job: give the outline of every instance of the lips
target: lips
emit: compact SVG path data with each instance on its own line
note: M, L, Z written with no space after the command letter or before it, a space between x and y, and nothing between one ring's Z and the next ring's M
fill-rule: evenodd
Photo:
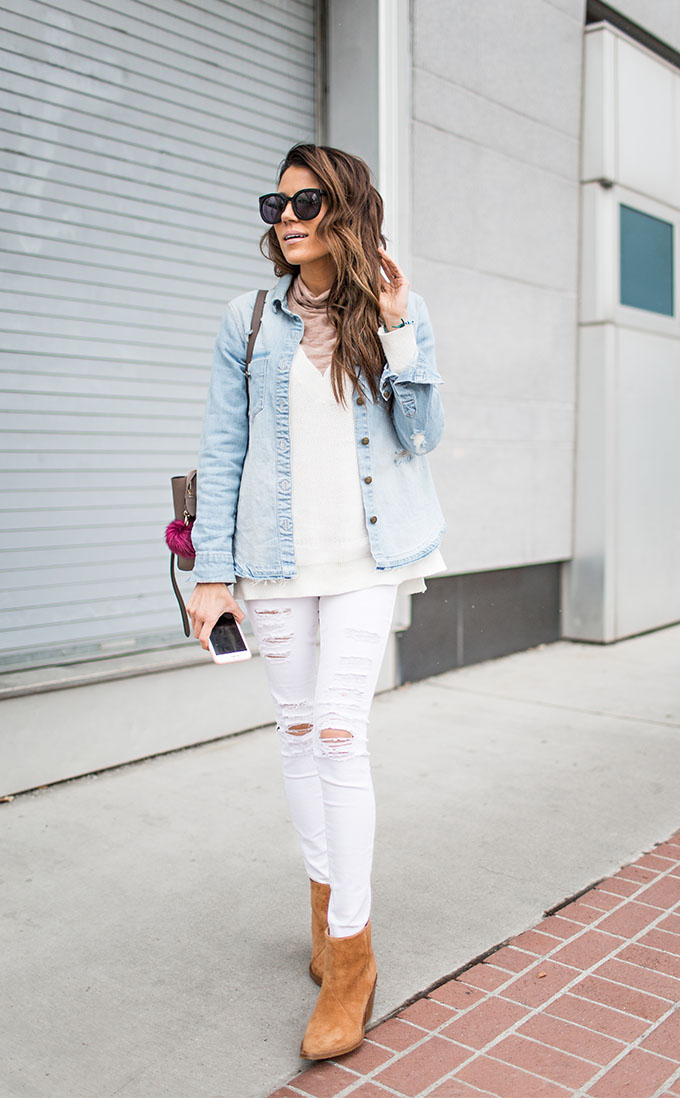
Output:
M285 234L283 238L285 242L292 242L297 240L306 239L306 234L298 233L289 233Z

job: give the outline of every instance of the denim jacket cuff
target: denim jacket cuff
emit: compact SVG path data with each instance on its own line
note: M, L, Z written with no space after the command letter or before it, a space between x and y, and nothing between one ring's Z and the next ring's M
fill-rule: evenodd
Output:
M197 552L193 572L194 579L196 583L211 582L222 582L226 584L233 584L235 580L233 557L229 554L223 553Z
M393 370L389 361L385 366L379 382L380 392L385 399L389 398L395 385L400 386L410 384L426 384L437 385L442 384L442 379L439 373L429 368L420 360L416 360L416 362L398 373Z

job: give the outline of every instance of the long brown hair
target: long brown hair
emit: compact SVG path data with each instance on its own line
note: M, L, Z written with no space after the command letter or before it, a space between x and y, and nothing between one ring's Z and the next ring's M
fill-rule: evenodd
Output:
M356 390L357 380L355 365L359 366L374 399L378 398L378 384L384 363L384 354L377 334L380 322L380 295L381 283L379 246L386 247L382 231L383 201L371 181L369 168L361 158L332 147L301 143L291 147L279 169L278 181L290 166L302 166L314 173L325 193L327 211L317 227L317 234L328 246L337 273L327 300L327 312L338 334L331 362L331 380L334 396L339 403L344 403L343 378L348 376ZM264 255L273 261L276 275L299 274L299 266L290 264L283 255L273 226L261 238L260 247Z

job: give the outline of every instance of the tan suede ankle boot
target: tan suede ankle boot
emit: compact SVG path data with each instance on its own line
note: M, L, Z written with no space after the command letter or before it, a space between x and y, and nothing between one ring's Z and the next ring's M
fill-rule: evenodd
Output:
M312 958L309 968L312 978L318 985L322 985L326 941L327 915L330 896L330 885L321 883L310 879L311 919L312 943Z
M366 1025L372 1014L375 989L377 978L375 960L371 945L370 919L365 928L357 934L346 938L335 938L326 933L325 963L322 987L315 1007L306 1029L301 1048L301 1057L316 1060L340 1056L354 1049L362 1042Z

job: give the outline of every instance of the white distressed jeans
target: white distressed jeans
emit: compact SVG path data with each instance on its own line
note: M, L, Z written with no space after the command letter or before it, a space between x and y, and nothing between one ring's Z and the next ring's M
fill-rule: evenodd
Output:
M330 596L245 600L262 656L275 705L282 757L285 792L294 826L299 836L308 877L331 886L329 933L336 938L357 934L369 919L371 902L371 873L375 826L375 804L367 742L368 717L390 629L397 587L387 585ZM320 642L317 667L317 636Z

